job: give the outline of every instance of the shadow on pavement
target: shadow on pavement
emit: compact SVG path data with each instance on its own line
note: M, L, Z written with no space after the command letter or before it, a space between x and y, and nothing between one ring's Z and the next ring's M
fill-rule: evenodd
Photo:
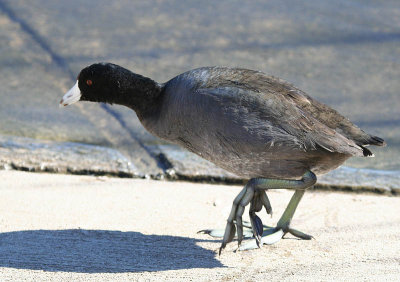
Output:
M0 233L0 267L9 267L21 269L29 269L49 271L58 271L92 273L107 273L172 270L198 268L224 267L215 257L216 253L196 245L196 242L206 241L182 237L153 235L147 235L137 232L128 232L97 230L71 229L69 230L37 230L19 231Z

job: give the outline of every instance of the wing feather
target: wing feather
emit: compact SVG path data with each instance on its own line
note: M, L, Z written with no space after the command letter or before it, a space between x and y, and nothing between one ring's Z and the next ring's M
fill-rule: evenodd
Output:
M244 69L235 69L230 76L225 73L223 82L220 77L208 80L207 84L196 90L197 95L216 95L215 99L221 103L221 107L231 111L237 107L251 114L254 125L258 127L262 124L275 127L277 132L285 132L286 136L276 136L277 140L272 142L286 142L290 141L292 146L296 146L304 150L314 150L319 147L331 152L335 152L357 156L364 156L365 148L359 146L368 144L368 135L336 111L310 97L303 92L284 81L274 77L268 76L263 73ZM245 125L252 127L251 123ZM265 130L272 130L270 127Z

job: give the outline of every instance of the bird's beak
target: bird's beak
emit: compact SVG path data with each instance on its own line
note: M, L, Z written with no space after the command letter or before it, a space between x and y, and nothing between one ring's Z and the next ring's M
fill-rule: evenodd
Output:
M60 102L59 107L62 107L70 105L80 100L81 96L81 93L78 84L78 80L73 87L64 95Z

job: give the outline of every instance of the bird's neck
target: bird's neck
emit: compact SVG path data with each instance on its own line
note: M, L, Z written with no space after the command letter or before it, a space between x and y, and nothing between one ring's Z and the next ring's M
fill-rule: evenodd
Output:
M119 73L118 77L114 78L117 82L114 91L115 95L109 96L110 100L105 102L123 105L128 107L134 110L138 116L140 118L156 111L161 97L162 89L161 85L151 79L126 70L126 71Z

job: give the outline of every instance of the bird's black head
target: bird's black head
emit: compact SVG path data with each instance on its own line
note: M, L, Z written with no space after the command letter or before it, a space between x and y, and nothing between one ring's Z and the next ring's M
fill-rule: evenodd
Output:
M161 89L157 83L150 79L134 73L120 66L110 63L96 63L81 70L76 83L64 96L60 103L60 106L66 106L79 101L85 101L121 104L129 107L137 111L144 110L151 105L160 93Z
M130 73L130 71L116 65L109 63L97 63L82 69L77 79L78 86L81 94L80 100L83 101L100 102L113 103L116 97L115 96L119 94L121 76L126 72Z

